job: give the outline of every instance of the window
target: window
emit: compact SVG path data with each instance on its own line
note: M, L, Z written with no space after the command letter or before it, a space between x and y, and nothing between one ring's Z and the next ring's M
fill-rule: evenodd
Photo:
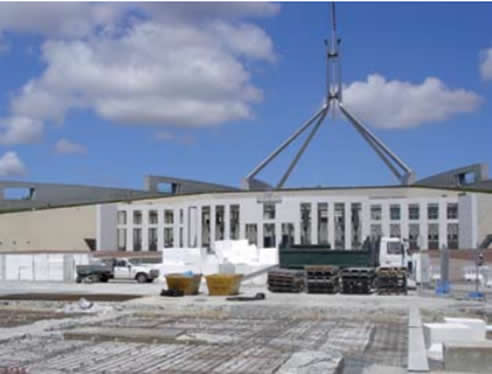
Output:
M288 243L293 244L295 239L294 236L294 224L292 223L282 223L281 226L282 237L281 242L284 243Z
M257 245L257 225L255 224L247 224L246 223L245 228L246 240L247 238L249 244L252 245Z
M119 210L117 214L117 224L123 225L127 223L127 212L123 210Z
M223 205L219 205L215 207L215 240L224 240L225 221L225 209Z
M142 232L140 228L137 228L133 229L133 250L136 251L141 251L142 249Z
M408 206L408 210L409 220L419 220L419 205L417 204L411 204Z
M173 228L171 227L165 227L164 230L164 247L167 248L173 248L174 246L174 235Z
M263 247L266 248L272 248L276 247L275 226L275 224L271 223L266 223L264 224L263 225Z
M345 246L345 203L335 203L334 208L334 213L335 235L335 249L343 249Z
M401 231L400 224L390 224L390 237L394 237L399 238L401 237Z
M400 220L401 216L401 212L400 205L398 204L393 204L391 205L390 206L390 219L393 220Z
M167 224L173 224L174 222L174 212L175 211L166 209L164 212L164 223Z
M300 204L301 226L301 244L311 244L311 204L309 203L302 203Z
M157 224L158 222L158 214L156 210L150 210L149 213L149 224Z
M382 229L381 224L371 224L370 229L370 231L371 237L376 239L381 237L382 235Z
M271 203L264 203L263 206L263 219L275 219L275 204Z
M133 211L133 224L138 225L142 224L142 212L137 210L135 211Z
M239 238L240 223L239 219L240 213L240 206L238 205L231 205L230 208L230 239L233 240L238 240Z
M352 224L351 234L352 238L351 243L353 249L359 249L361 246L361 203L351 203L351 226Z
M126 236L127 232L126 229L117 229L117 249L120 251L125 251L127 250L126 239L127 239Z
M433 223L428 225L428 248L431 249L439 249L439 224Z
M419 224L409 224L409 248L412 249L419 249L419 244L418 242L420 234L420 228Z
M458 219L458 204L456 203L448 203L447 206L447 219Z
M370 210L370 216L371 220L379 221L382 217L382 210L381 205L371 205Z
M179 211L179 222L180 224L184 224L184 211L185 210L181 209Z
M439 218L439 208L438 204L434 203L430 203L427 208L428 212L428 219L431 220L435 220Z
M157 229L155 228L149 228L148 231L148 250L151 251L157 251Z
M459 245L459 227L458 223L449 223L447 226L447 244L449 249L458 249Z
M318 244L328 244L328 203L318 203Z
M398 242L388 242L387 245L387 253L390 255L401 255L403 251L402 250L402 244Z

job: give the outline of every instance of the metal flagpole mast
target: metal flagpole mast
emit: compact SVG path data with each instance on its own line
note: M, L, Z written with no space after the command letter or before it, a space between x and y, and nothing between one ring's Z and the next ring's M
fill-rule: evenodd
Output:
M341 40L337 35L337 29L335 3L331 2L331 28L329 38L325 40L326 56L326 94L324 106L281 144L268 156L255 167L244 179L245 187L250 189L254 186L273 189L274 188L255 179L256 175L261 171L287 147L311 126L316 123L278 183L275 188L279 189L283 187L295 167L314 137L330 111L335 112L337 107L343 116L376 153L400 182L405 185L415 183L415 172L393 152L356 117L342 102L342 95L343 89L341 75L340 50Z

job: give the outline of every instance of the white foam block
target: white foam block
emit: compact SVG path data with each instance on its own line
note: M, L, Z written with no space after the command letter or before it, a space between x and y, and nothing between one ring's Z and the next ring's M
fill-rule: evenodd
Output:
M467 326L471 329L471 333L468 341L480 341L486 339L486 322L480 319L468 318L453 318L445 317L444 320L447 323L456 324L454 323L461 324Z
M443 343L451 341L469 341L472 329L467 326L463 324L451 323L428 323L423 326L424 333L424 337L426 349L429 349L432 344L439 343Z

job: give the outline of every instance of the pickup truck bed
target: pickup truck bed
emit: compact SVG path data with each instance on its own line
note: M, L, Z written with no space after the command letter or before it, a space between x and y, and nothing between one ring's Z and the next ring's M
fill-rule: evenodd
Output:
M79 265L76 267L77 277L76 281L79 282L86 278L90 278L93 281L100 281L104 282L114 277L113 268L111 265L99 264L91 264L89 265Z

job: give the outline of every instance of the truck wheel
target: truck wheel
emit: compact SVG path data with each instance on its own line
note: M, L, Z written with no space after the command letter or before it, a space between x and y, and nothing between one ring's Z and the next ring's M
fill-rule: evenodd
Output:
M81 283L82 282L82 278L78 276L76 278L76 283Z
M101 275L100 277L100 281L106 283L108 282L108 277L105 275Z
M136 275L136 279L138 283L146 283L148 279L146 275L147 274L141 273L140 273Z

